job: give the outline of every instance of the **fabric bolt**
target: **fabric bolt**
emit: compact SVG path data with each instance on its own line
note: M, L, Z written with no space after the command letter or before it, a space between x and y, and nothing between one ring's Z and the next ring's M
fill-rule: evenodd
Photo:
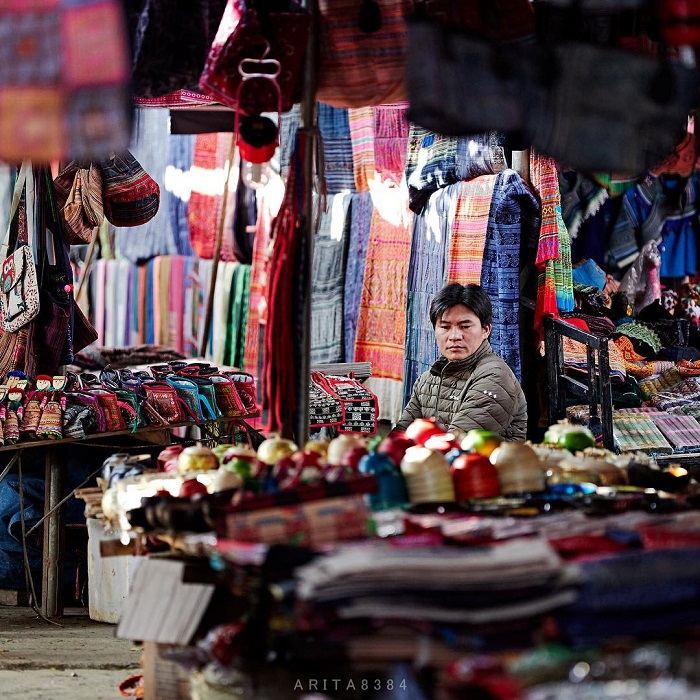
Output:
M539 204L523 179L516 171L507 169L496 176L484 245L480 284L491 299L493 310L492 330L489 338L492 348L508 365L518 380L522 382L522 370L520 346L520 258L521 242L533 239L540 227L539 214Z
M167 163L164 179L165 188L161 191L165 198L175 247L175 252L180 255L189 256L194 254L189 235L188 204L191 193L191 170L193 162L195 139L194 134L179 135L171 134L167 140L168 144Z
M326 198L325 210L321 211L318 229L314 238L311 298L311 328L310 349L312 365L344 361L344 320L343 313L344 273L346 264L349 232L349 221L348 212L351 200L350 193L332 195Z
M233 289L230 301L229 318L227 324L226 342L224 352L224 363L230 366L243 367L244 361L245 344L249 303L251 265L237 265L234 272L234 278L232 283Z
M449 244L447 271L447 283L457 282L461 284L480 284L485 242L492 199L497 175L485 175L470 181L460 183L454 218L452 234Z
M622 414L615 412L613 416L613 427L615 439L621 452L640 451L656 454L672 454L673 449L655 423L655 419L647 414L640 413L632 414L628 413Z
M352 147L348 114L347 110L330 106L323 103L318 103L318 122L323 149L323 173L327 194L334 194L355 189Z
M677 450L688 450L700 448L700 425L696 419L689 415L669 415L656 418L656 424L672 446Z
M111 263L115 268L114 292L115 294L110 300L111 312L115 319L114 326L114 345L119 346L128 346L128 322L129 310L128 303L129 281L132 265L126 260L120 260Z
M367 388L378 396L380 417L396 422L401 412L404 348L406 321L406 285L410 252L412 219L405 190L387 185L376 185L373 199L375 203L370 229L363 285L358 318L354 358L356 362L370 361L373 375L366 382ZM375 208L380 201L382 210Z
M180 255L171 257L170 297L168 301L169 307L171 335L171 341L170 346L180 351L183 349L183 325L184 303L185 270L186 258Z
M168 163L168 139L163 139L163 134L169 132L167 111L155 109L136 109L133 134L129 150L150 176L157 182L161 193L165 191L165 176ZM134 262L147 259L160 255L171 255L177 252L168 211L168 207L162 206L149 222L136 228L114 228L114 242L116 254Z
M254 375L259 376L260 349L261 335L260 327L261 321L261 304L262 294L267 284L267 277L265 269L266 255L270 240L270 229L272 221L279 211L284 193L284 186L281 177L274 177L265 188L258 190L258 215L254 240L253 253L253 259L250 276L250 289L247 327L245 345L245 360L243 364L243 368Z
M214 133L196 135L191 176L192 187L188 207L188 218L191 244L196 254L201 258L211 259L214 252L215 239L218 231L223 203L227 163L233 137L233 133ZM227 193L227 202L220 256L220 260L234 260L232 227L235 213L235 184L238 180L239 157L236 151L231 179Z
M365 192L352 194L350 205L350 224L347 260L345 271L344 300L343 310L344 314L344 355L347 362L355 361L355 346L357 322L364 275L365 265L373 207L371 193Z
M183 329L183 351L186 356L192 357L197 356L199 352L194 307L194 299L196 291L198 267L199 261L196 259L188 258L185 265L184 292Z
M233 292L233 278L238 263L221 261L218 265L217 278L214 293L211 327L212 331L208 354L216 364L223 364L228 320L231 296Z
M414 222L408 278L406 331L404 373L404 406L409 401L414 383L422 373L428 370L440 355L429 314L430 304L433 297L444 285L446 273L446 256L451 235L460 186L457 182L433 193L422 213L414 217Z

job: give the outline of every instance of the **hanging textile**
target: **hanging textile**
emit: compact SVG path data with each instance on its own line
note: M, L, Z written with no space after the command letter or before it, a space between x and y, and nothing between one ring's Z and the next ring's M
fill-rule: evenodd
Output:
M129 149L146 171L157 182L161 193L165 191L165 175L168 163L168 139L162 136L168 133L168 114L166 110L152 109L136 109L133 136ZM114 227L114 244L117 255L136 263L159 255L171 255L177 252L167 207L159 207L157 214L147 223L136 229Z
M260 306L264 290L267 284L267 278L265 266L265 252L269 245L271 224L279 211L284 194L284 184L280 177L275 176L268 183L266 187L258 190L258 215L254 240L252 268L250 275L250 300L245 345L245 353L243 367L246 371L256 376L260 374L259 362L261 337L260 328Z
M571 268L571 247L570 238L562 217L558 180L555 161L531 149L530 160L531 183L541 202L542 215L536 259L538 278L535 318L535 330L541 334L544 315L558 316L559 311L570 311L574 308L573 287Z
M279 134L279 151L280 173L283 178L287 178L291 156L293 152L296 134L300 126L301 116L300 105L295 105L288 112L284 112L280 115Z
M449 245L447 277L447 283L457 282L461 284L480 284L486 233L494 188L497 175L485 175L467 182L460 182L457 198L452 234Z
M375 203L382 202L382 209L373 208L358 319L354 358L356 362L370 361L373 375L366 382L367 388L378 396L380 417L396 423L402 410L402 392L404 349L406 325L406 285L410 255L412 214L408 208L407 190L378 184L374 189Z
M256 190L245 183L242 170L240 170L235 194L236 204L233 226L233 250L235 259L244 264L251 264L254 244L254 232L257 213Z
M348 114L347 110L333 107L319 102L318 107L318 122L323 150L323 174L328 195L346 191L355 189L354 179L352 147Z
M348 213L351 197L349 193L327 196L325 210L321 212L318 228L314 238L311 301L311 340L310 344L311 364L343 362L344 358L343 307L344 276L346 264L349 229L349 220Z
M351 143L353 158L353 166L356 191L363 192L369 191L369 183L374 180L376 171L375 166L374 141L374 131L375 125L374 112L371 107L360 108L348 110L349 125L351 133Z
M233 280L235 271L239 264L235 262L225 262L221 261L218 266L217 279L214 294L211 328L211 341L208 354L216 364L224 364L224 354L231 296L233 291Z
M175 250L179 255L188 256L195 255L190 241L188 215L188 204L191 193L191 170L194 156L195 136L191 134L183 135L177 135L171 134L167 140L168 144L167 165L165 173L165 189L160 192L165 196L166 205L174 240Z
M382 182L388 180L398 185L404 181L405 177L406 164L410 126L406 118L407 103L398 104L383 104L373 108L374 124L373 148L374 152L374 167Z
M522 242L535 239L540 228L539 204L533 194L519 174L512 170L504 170L496 177L483 255L483 261L480 284L491 300L493 309L492 329L489 340L493 349L509 366L519 381L523 381L520 345L520 254Z
M250 288L251 265L237 265L234 274L230 304L224 353L224 363L231 366L242 368L244 363L244 356L246 336Z
M373 206L370 192L352 194L350 206L350 223L347 262L345 269L344 302L344 349L345 361L349 362L354 361L354 357L357 323L365 266Z
M192 188L188 208L188 218L191 244L198 257L208 259L213 258L215 239L219 224L223 202L223 194L226 181L227 161L233 137L233 133L215 133L196 135L192 169ZM235 213L235 184L238 180L239 157L236 151L229 188L220 257L223 260L234 260L232 227Z
M297 138L297 144L285 187L285 194L280 211L272 223L270 235L272 246L266 270L268 279L265 291L266 312L264 316L262 392L263 400L263 419L267 430L277 431L283 436L292 435L294 427L293 423L297 406L298 371L294 340L299 338L297 325L300 317L297 290L308 282L303 279L303 264L300 247L304 213L303 208L304 196L301 169L307 145L305 136L301 133Z
M414 223L407 286L407 304L403 403L408 403L415 381L423 372L428 370L439 356L439 352L433 327L429 315L430 304L434 295L444 286L446 274L446 256L453 227L460 187L458 182L434 193L428 200L422 214L414 216Z

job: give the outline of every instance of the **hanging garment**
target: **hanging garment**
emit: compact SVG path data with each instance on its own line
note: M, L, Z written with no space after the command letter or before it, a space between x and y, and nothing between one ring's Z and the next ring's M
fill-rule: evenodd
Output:
M660 273L662 277L682 277L697 273L697 244L698 228L696 198L700 174L696 173L688 179L673 175L648 176L624 195L622 210L611 235L610 246L611 261L622 269L637 259L643 244L656 239L662 254Z
M314 238L311 301L311 340L310 344L311 364L343 362L344 358L344 327L343 308L344 274L346 263L349 232L349 220L348 213L351 197L349 193L332 195L327 198L325 210L321 212L318 228Z
M447 283L457 282L461 284L479 284L481 279L481 270L484 254L484 247L490 209L497 175L485 175L470 181L460 183L457 198L452 234L450 238L447 271Z
M168 134L168 111L156 109L136 109L135 115L133 135L129 150L150 176L156 181L161 192L165 191L165 175L168 163L168 138L163 138L163 134ZM167 207L160 207L155 216L147 223L138 227L114 228L115 251L118 255L134 262L149 259L158 255L169 255L177 252L171 227L169 213Z
M350 206L350 227L344 290L344 351L345 361L350 362L355 361L354 357L357 323L362 288L373 206L370 192L363 192L352 195Z
M432 194L422 214L415 215L408 276L408 280L404 376L404 405L408 403L415 382L420 375L431 367L440 355L429 314L430 304L434 295L443 287L446 276L446 258L453 227L460 187L458 183L446 187Z
M504 170L497 176L493 194L484 249L480 283L485 292L489 295L493 309L492 329L489 340L493 349L509 366L519 381L523 381L520 344L520 254L522 241L529 241L536 237L540 228L539 205L533 193L518 173L512 170Z
M177 254L186 256L195 255L190 241L188 215L188 203L191 195L192 167L194 154L195 136L190 134L186 135L177 135L171 134L167 140L168 144L167 164L164 183L166 188L160 192L165 199L166 210L169 214L170 222Z
M410 128L406 170L406 177L409 190L410 208L415 212L420 212L426 204L433 191L464 180L469 180L482 175L495 174L507 167L504 148L505 137L503 133L493 132L462 137L446 136L432 132L413 124Z
M170 262L170 292L168 301L169 311L170 335L170 341L169 346L182 352L183 346L184 297L185 279L185 270L186 258L183 256L172 256Z
M211 338L211 343L209 347L209 355L216 364L223 364L231 297L233 292L233 280L235 271L239 264L235 262L223 262L219 263L214 294L211 325L212 329Z
M562 216L572 239L577 238L579 230L588 218L594 216L609 198L609 193L605 188L582 174L575 171L561 171L558 176ZM531 157L531 166L537 163L538 159ZM543 221L545 214L543 206Z
M355 348L355 362L370 361L372 368L372 375L365 384L378 397L380 418L396 422L401 415L404 349L406 324L406 286L411 242L412 214L408 208L406 189L377 184L373 189L374 208L371 223L358 321ZM381 209L375 207L381 201Z
M290 161L294 146L297 130L299 129L301 118L300 106L295 104L290 111L280 114L279 133L279 153L280 173L283 178L287 177Z
M198 257L209 259L213 257L216 234L218 230L223 202L227 160L230 152L233 133L201 134L196 137L192 169L192 188L188 208L188 217L191 244ZM234 260L232 228L235 212L235 184L238 180L237 171L239 161L236 153L233 166L234 170L229 187L221 248L220 260Z
M319 102L318 107L318 121L323 149L323 174L328 195L355 190L352 147L348 114L347 110L333 107Z
M247 324L247 320L249 304L251 266L239 264L235 269L232 287L224 353L224 363L230 366L243 367Z
M265 265L265 255L269 245L271 223L279 211L284 193L284 185L281 177L274 177L265 188L258 190L258 213L253 252L253 259L250 276L250 295L245 345L245 360L243 364L244 370L256 376L260 376L259 361L261 357L260 352L261 332L260 334L261 303L263 292L267 284L267 275Z
M256 190L245 183L243 176L243 170L240 169L236 190L236 204L233 227L233 250L236 261L249 265L252 261L255 224L257 216Z

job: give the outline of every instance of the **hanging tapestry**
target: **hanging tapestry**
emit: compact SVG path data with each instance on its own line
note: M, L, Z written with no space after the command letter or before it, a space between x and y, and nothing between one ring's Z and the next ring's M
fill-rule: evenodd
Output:
M348 213L351 197L349 193L327 196L325 210L321 212L318 229L314 237L311 302L311 339L310 344L311 364L342 362L344 358L344 329L343 306L344 277L349 233L349 222Z
M479 284L481 280L481 271L489 213L497 175L485 175L467 182L460 183L458 193L452 234L449 247L447 277L447 283L457 282L461 284Z
M509 366L519 381L523 380L520 347L520 252L522 242L536 238L539 227L539 205L532 192L518 173L512 170L504 170L496 177L484 248L480 284L491 300L493 310L492 327L489 340L493 349Z
M460 184L453 184L432 194L422 214L415 216L408 276L408 289L404 373L404 405L408 403L415 381L423 372L428 370L439 356L439 352L433 327L429 317L430 304L434 295L443 287L445 280L446 255L451 235L460 188Z
M192 169L192 188L188 208L188 217L191 244L198 257L209 259L213 258L215 240L219 225L223 203L227 160L231 149L232 133L213 133L196 135ZM235 211L235 186L238 178L232 175L231 181L234 185L229 187L220 256L220 260L234 260L233 245L233 223ZM237 172L238 164L237 154L233 166Z
M351 191L355 189L353 165L352 145L350 135L349 119L347 110L333 107L319 102L318 107L318 121L323 149L323 167L322 171L328 195L346 191Z

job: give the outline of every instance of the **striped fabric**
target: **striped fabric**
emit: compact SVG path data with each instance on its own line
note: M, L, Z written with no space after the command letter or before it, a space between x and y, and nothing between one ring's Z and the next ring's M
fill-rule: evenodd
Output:
M567 337L563 337L562 341L564 360L564 366L569 369L576 371L587 372L587 357L586 346L582 343ZM611 340L608 343L609 354L610 374L611 381L617 382L621 382L625 381L626 375L624 360L620 351Z
M636 414L615 412L613 416L613 427L615 439L621 452L641 451L652 454L669 454L673 453L673 448L655 424L655 418L643 413Z
M700 400L700 378L694 377L683 380L679 385L674 386L672 390L658 392L651 395L648 400L649 405L664 411L674 407L678 407L692 402L696 402Z
M660 392L671 391L681 384L683 379L677 367L672 367L664 372L658 377L639 382L639 387L643 397L647 399L655 393Z
M318 6L320 16L319 29L319 66L317 100L339 107L356 107L394 103L404 98L404 75L407 34L405 18L406 7L403 0L377 0L381 16L381 26L378 31L365 34L358 25L358 4L356 0L320 0Z
M348 110L333 107L319 102L318 107L318 121L323 149L323 177L325 178L326 190L328 194L334 194L345 191L353 191L355 188L352 147L348 114Z
M461 284L480 284L485 242L491 203L497 175L485 175L470 181L460 183L454 219L453 230L448 253L447 283L457 282Z
M375 175L374 134L375 126L374 113L371 107L348 110L349 126L351 133L351 140L355 186L357 191L362 192L369 191L369 183L374 181Z
M365 265L373 207L371 195L368 191L352 195L350 206L350 224L347 260L345 271L344 304L344 349L346 361L354 361L356 332L360 301L364 276Z
M656 424L672 446L678 451L682 451L697 450L700 446L700 425L696 419L689 415L666 415L655 419Z
M561 211L561 204L556 165L553 159L540 154L531 148L530 155L530 175L532 184L540 196L541 206L541 223L539 239L535 262L536 265L541 265L547 261L557 259L559 255L559 235L557 210Z
M311 364L340 362L344 361L344 329L343 298L345 282L345 273L350 221L348 215L351 195L347 193L333 195L327 198L325 210L321 214L317 232L314 238L311 302Z
M408 276L408 293L404 371L404 405L408 403L414 383L420 375L431 367L439 355L435 334L429 318L429 309L432 298L444 285L445 277L446 255L452 230L460 185L453 184L432 194L423 213L415 216Z

